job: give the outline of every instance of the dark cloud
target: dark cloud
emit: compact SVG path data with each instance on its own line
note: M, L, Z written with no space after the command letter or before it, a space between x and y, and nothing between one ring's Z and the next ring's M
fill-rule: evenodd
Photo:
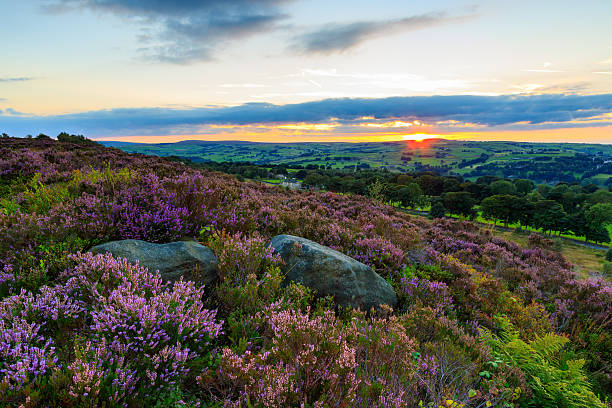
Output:
M383 21L377 21L357 22L345 24L330 24L313 31L294 37L292 48L301 52L330 54L347 50L375 37L391 33L416 30L436 25L443 24L468 18L473 15L454 16L444 12L422 14L403 18Z
M0 116L0 126L14 133L25 132L58 132L64 129L94 136L107 136L117 134L181 133L196 132L199 126L218 125L276 124L302 122L312 123L325 122L334 119L346 125L360 123L363 116L373 117L377 120L419 120L429 123L448 120L482 125L488 128L499 126L523 126L527 128L543 125L565 124L573 127L576 121L589 120L612 111L612 94L588 95L554 95L516 96L512 95L490 96L477 96L471 95L396 97L370 99L358 98L328 99L297 104L277 105L266 103L250 103L232 107L209 107L186 109L154 108L126 108L50 116Z
M141 49L146 59L182 64L212 59L214 50L225 42L242 38L271 29L281 20L287 17L280 11L280 4L290 0L182 0L178 1L160 0L55 0L44 7L47 11L56 13L85 8L136 19L147 30L154 28L155 34L144 34L138 38L147 42Z
M33 80L35 78L29 77L11 77L7 78L0 78L0 83L11 82L24 82Z

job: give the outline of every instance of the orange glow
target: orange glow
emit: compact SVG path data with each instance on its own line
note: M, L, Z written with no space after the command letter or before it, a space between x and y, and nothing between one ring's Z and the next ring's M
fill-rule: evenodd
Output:
M440 135L434 135L419 133L415 134L402 136L402 140L411 141L421 142L428 139L438 138L442 138L441 137Z
M439 138L459 140L487 141L487 140L533 142L612 143L612 126L577 128L545 129L512 131L494 131L452 132L441 134L428 133L412 134L405 134L391 133L389 128L385 133L375 129L364 133L349 129L336 128L329 131L316 131L312 130L307 133L299 130L280 129L276 127L265 128L243 126L230 129L218 129L214 132L169 135L165 134L151 135L132 135L108 137L95 137L96 140L116 140L130 142L153 143L176 142L186 140L207 140L211 141L238 140L258 142L288 143L297 142L372 142L403 141L408 142L413 146L425 147L427 140Z

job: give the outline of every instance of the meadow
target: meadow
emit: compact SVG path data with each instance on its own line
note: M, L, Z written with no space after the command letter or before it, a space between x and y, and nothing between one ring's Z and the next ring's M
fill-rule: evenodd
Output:
M426 407L430 408L505 407L607 407L612 393L612 290L608 281L598 277L581 278L573 264L544 237L530 233L524 245L502 238L471 222L441 218L429 221L358 194L291 190L256 182L242 182L229 175L191 167L164 158L129 153L95 144L7 138L0 140L0 405L20 407L66 406L239 407ZM300 284L284 282L281 259L265 244L276 234L294 234L328 246L370 266L392 285L398 297L397 307L366 311L343 309ZM93 245L119 239L138 239L158 243L195 239L212 249L218 258L218 280L208 287L195 280L165 284L157 273L108 255L94 255L86 251Z
M166 157L173 156L197 162L248 162L258 165L317 166L323 166L335 169L384 168L393 171L403 172L432 170L444 175L460 175L472 180L484 175L503 177L528 178L537 182L578 181L592 182L605 186L612 175L612 165L605 162L612 159L612 145L566 143L484 142L435 139L427 139L422 141L351 143L272 143L187 141L175 143L149 144L114 142L101 142L106 145L116 147L130 153L141 153ZM544 166L535 167L534 163ZM575 168L568 168L573 163Z

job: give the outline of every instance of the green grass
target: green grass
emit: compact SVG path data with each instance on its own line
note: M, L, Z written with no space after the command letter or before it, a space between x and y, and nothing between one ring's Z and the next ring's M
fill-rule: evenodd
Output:
M365 163L374 168L384 166L403 171L415 170L415 163L433 166L448 165L458 174L464 174L473 170L475 166L458 169L457 164L464 160L474 159L485 153L491 156L486 163L496 162L502 164L516 158L525 159L537 157L548 157L571 156L578 152L595 154L601 151L605 155L612 156L612 145L602 145L543 143L530 144L511 142L479 142L440 140L432 140L419 143L407 142L377 143L250 143L246 142L230 143L193 142L158 144L122 144L116 146L130 153L144 153L162 156L176 155L196 161L216 161L251 162L262 165L279 164L291 164L305 166L309 164L323 165L338 169ZM610 175L602 174L592 178L598 183L603 185ZM401 161L402 155L407 155L413 159L405 164ZM555 149L552 152L537 149ZM445 157L435 157L437 152Z

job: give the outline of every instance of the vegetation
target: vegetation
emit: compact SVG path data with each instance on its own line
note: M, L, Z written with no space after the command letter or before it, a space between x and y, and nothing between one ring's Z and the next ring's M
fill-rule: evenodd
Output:
M429 221L384 204L393 179L408 204L420 192L432 198L432 212L456 200L481 202L492 180L483 180L468 189L464 180L428 174L379 177L363 186L374 199L348 192L293 191L265 183L241 182L231 176L156 157L130 154L91 143L66 143L44 138L21 139L1 138L0 149L0 405L10 407L76 406L239 407L460 407L605 406L612 393L612 290L603 278L581 279L550 238L534 234L525 247L498 237L472 223L444 218ZM338 250L370 266L391 283L399 297L397 308L374 311L343 310L299 284L284 284L281 261L265 244L280 232L301 236ZM93 255L85 251L96 243L129 238L158 242L195 238L211 248L219 259L219 280L210 288L195 280L164 284L156 273L107 255ZM513 181L516 193L500 183L503 194L559 204L569 214L556 193L573 193L598 216L605 215L607 193L585 186L539 187L532 191Z
M102 142L107 145L118 147L127 152L179 157L196 162L207 162L250 163L261 166L284 165L294 169L311 167L344 170L385 169L395 172L422 172L431 171L444 175L456 175L472 181L483 176L494 176L500 178L526 179L541 183L555 184L560 182L588 184L592 183L608 187L612 173L612 145L553 143L487 142L460 141L439 139L430 139L419 142L415 141L373 143L265 143L188 141L176 143L148 144L113 142Z

